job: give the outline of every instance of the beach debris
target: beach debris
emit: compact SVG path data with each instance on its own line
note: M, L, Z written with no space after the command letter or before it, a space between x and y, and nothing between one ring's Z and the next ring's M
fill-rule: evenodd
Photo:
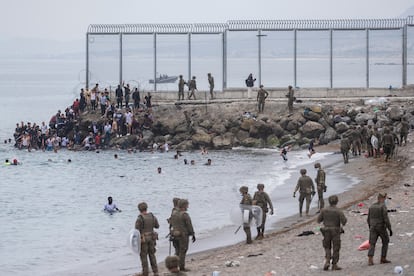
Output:
M318 267L314 265L311 265L310 268L311 269L315 270L319 268Z
M369 241L370 240L367 240L365 241L360 245L358 249L359 251L368 250L370 246Z
M281 258L282 257L276 256L275 255L275 259L280 260Z
M362 202L357 205L359 207L363 207L364 206L364 202L363 204Z
M266 276L272 276L276 275L276 272L272 270L272 271L267 272L263 275Z
M264 254L260 253L257 253L259 254L250 254L246 257L254 257L259 256Z
M212 274L212 276L219 276L220 275L220 271L213 271Z
M357 239L363 239L363 236L361 235L355 235L354 238Z
M390 212L397 212L397 210L395 209L390 209L386 211Z
M407 183L405 183L404 186L407 187L411 187L411 185Z
M403 268L400 266L395 266L394 269L394 274L401 275L403 274Z
M315 234L313 231L303 231L303 232L297 235L298 236L307 236Z
M225 264L227 267L236 267L240 266L240 262L238 261L226 261Z
M406 232L405 234L409 237L411 237L414 233L413 232L409 233Z

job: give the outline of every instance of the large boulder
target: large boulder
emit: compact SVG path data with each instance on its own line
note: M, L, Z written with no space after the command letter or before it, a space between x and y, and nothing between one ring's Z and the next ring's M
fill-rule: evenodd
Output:
M256 120L250 119L244 119L240 125L240 128L244 130L249 131L251 127L255 121Z
M312 121L307 121L300 129L300 130L304 137L311 138L319 137L321 133L325 131L325 129L320 123Z
M320 144L326 144L337 139L338 137L338 133L332 127L328 127L325 132L321 134L320 139Z
M388 115L389 118L394 121L400 121L402 116L404 115L404 114L403 110L400 107L394 106L390 107L388 107L386 111Z
M260 120L261 121L255 121L251 126L249 130L249 133L251 137L260 138L264 138L273 133L273 130L271 124L269 124Z
M308 112L304 112L303 117L309 120L313 121L318 122L321 117L321 115L322 114L311 111L306 111Z
M208 146L211 144L212 138L210 135L201 133L195 133L192 137L192 141L193 145L197 148L200 146Z
M258 148L263 146L263 142L262 140L258 138L249 137L241 141L241 145L245 147L256 147Z
M373 120L376 117L375 114L371 113L359 113L355 116L354 120L358 125L362 125L366 124L369 120Z
M231 132L228 132L223 135L221 135L217 136L212 139L213 147L216 149L231 149L233 144L234 136Z
M345 132L349 129L349 125L347 123L343 122L338 122L340 123L335 124L335 129L337 132L337 133L341 134Z

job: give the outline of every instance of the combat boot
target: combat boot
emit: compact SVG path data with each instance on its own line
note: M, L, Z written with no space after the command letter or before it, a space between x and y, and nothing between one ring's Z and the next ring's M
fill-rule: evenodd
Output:
M330 264L330 258L325 258L325 263L323 269L324 270L326 271L329 270Z
M388 260L387 261L386 257L381 257L380 262L381 264L390 263L392 262Z
M370 266L374 265L373 258L373 256L368 256L368 265Z
M337 265L338 264L333 264L332 266L332 270L341 270L342 268Z

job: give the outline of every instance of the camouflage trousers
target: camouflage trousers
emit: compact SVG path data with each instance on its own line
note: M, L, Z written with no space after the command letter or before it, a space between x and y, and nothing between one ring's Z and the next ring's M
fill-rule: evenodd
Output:
M151 266L153 272L158 272L157 261L155 255L155 241L151 239L149 239L141 243L141 249L140 256L142 267L142 274L145 276L145 275L149 275L149 272L148 257L150 262Z
M323 232L324 239L323 240L323 246L325 250L325 256L328 260L332 258L332 264L337 264L339 260L339 253L341 245L340 234L340 228L338 227L339 228L325 229Z
M380 237L382 241L382 245L381 256L386 258L387 254L389 241L389 236L387 231L385 227L372 227L370 228L369 241L370 247L368 251L368 256L374 256L375 248L378 238L379 237Z

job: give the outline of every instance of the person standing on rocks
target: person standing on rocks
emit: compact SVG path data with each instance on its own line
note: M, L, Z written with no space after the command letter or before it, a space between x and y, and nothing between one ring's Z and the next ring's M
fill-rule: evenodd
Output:
M242 205L252 205L252 199L249 193L248 192L248 187L246 186L241 186L239 190L242 196L242 199L240 203ZM250 216L248 222L243 222L243 229L246 234L246 242L247 244L251 244L252 242L250 224Z
M183 76L181 75L179 75L178 88L178 100L181 101L179 100L184 100L184 86L187 84L183 78Z
M120 84L119 86L118 84L118 86L115 92L117 100L117 108L122 108L123 96L123 91Z
M265 101L269 94L266 90L263 89L263 85L260 85L260 89L258 91L257 95L258 107L258 111L259 113L263 113L265 104Z
M317 175L315 179L318 195L318 205L319 209L318 214L324 207L324 202L323 193L326 192L327 187L325 183L326 183L326 176L325 171L321 168L321 164L318 162L319 163L315 163L314 168L317 169Z
M302 217L302 213L303 203L306 198L306 215L309 216L309 212L311 200L315 193L315 189L314 184L312 180L309 176L306 175L307 172L306 169L301 169L300 172L301 176L298 181L295 189L293 193L293 197L296 197L296 193L299 189L300 196L299 197L299 213L300 217Z
M211 100L214 99L214 93L213 95L214 91L213 93L214 89L214 79L212 75L210 74L212 73L209 73L207 74L208 78L209 88Z
M340 234L344 232L341 226L343 226L346 224L347 220L342 210L338 209L336 206L338 202L338 197L335 195L331 195L328 199L330 206L322 210L317 219L318 224L319 223L323 222L324 227L319 228L324 238L323 241L323 246L325 250L325 260L324 269L325 271L329 269L332 257L332 270L342 270L337 264L339 260L339 253L341 245Z
M293 112L293 103L295 98L294 95L294 91L292 86L290 84L288 87L288 92L286 96L288 99L288 109L290 113Z
M189 86L189 90L190 94L189 93L188 99L191 99L193 96L194 100L196 100L195 91L196 90L197 90L196 82L196 78L197 77L193 76L188 85Z
M252 98L251 97L252 88L254 87L254 83L256 80L256 78L253 78L253 76L251 72L248 77L245 81L247 88L248 99Z
M387 195L386 193L379 193L377 198L377 202L370 206L368 213L367 221L369 228L369 242L370 246L368 252L368 265L370 266L374 265L373 258L375 250L376 243L379 237L381 238L382 242L381 257L380 262L381 264L388 263L392 262L386 259L388 248L389 240L389 236L392 236L393 234L390 221L388 215L388 211L385 202ZM388 236L387 228L390 231Z
M270 208L270 215L273 215L274 212L272 202L269 196L265 191L264 193L264 184L259 183L257 186L258 191L255 192L253 199L253 205L256 205L262 208L262 224L258 227L257 228L257 235L256 239L263 239L264 237L264 232L266 220L266 216Z

